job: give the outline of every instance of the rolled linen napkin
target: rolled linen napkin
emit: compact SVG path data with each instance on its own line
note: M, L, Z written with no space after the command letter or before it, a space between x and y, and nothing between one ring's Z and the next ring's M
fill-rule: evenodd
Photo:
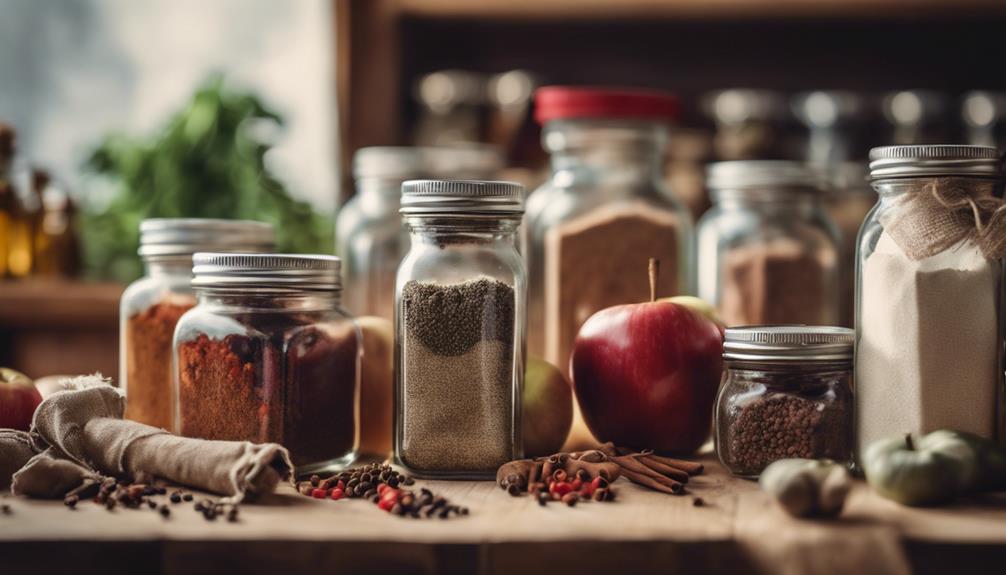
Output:
M67 382L65 391L58 392L43 401L36 410L30 434L8 430L0 431L0 486L10 481L12 493L37 497L59 497L89 479L96 479L103 475L121 477L153 477L226 496L229 501L238 502L249 496L272 492L281 481L290 477L292 468L287 450L278 444L254 444L247 442L215 441L178 437L158 428L122 419L126 400L121 391L109 385L108 380L96 375L78 377Z

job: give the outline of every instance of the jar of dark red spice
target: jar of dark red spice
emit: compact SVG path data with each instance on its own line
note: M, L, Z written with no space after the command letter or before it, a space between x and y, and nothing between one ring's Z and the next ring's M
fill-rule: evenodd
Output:
M852 462L854 425L852 371L854 331L846 328L817 326L762 326L755 327L728 328L725 335L724 352L725 370L715 409L715 443L718 456L723 465L736 476L756 478L766 466L779 459L794 458L830 459L847 464Z
M361 352L360 332L353 317L341 307L340 259L330 256L302 255L198 253L193 257L193 283L199 303L179 320L174 339L177 402L176 431L183 436L219 440L239 440L280 443L288 448L299 475L340 469L352 462L356 454L358 431L359 372Z
M273 228L267 223L254 221L174 218L145 219L140 225L140 255L144 263L145 275L127 287L120 300L120 384L127 396L126 418L157 427L170 428L173 419L171 353L173 336L178 319L196 304L196 297L191 286L193 253L200 251L270 252L275 250Z

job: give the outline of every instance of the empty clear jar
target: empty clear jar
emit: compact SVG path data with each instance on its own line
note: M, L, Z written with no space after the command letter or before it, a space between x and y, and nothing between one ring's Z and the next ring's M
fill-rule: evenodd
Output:
M167 218L143 220L140 225L140 255L144 261L145 275L127 288L120 299L120 384L127 396L126 418L170 430L173 420L171 355L173 334L179 318L196 304L196 296L191 286L192 272L192 256L196 251L267 252L275 250L272 225L261 222L232 220Z
M727 326L784 324L833 325L839 321L839 259L838 232L824 208L820 178L802 163L782 161L736 161L715 163L709 167L707 183L714 204L698 224L699 296L716 306Z
M523 210L523 186L508 182L426 180L404 183L401 212L410 232L411 248L399 268L396 289L395 435L394 448L396 462L418 476L453 478L493 478L499 465L521 456L521 390L523 380L527 283L524 263L515 245Z
M394 315L394 290L397 267L408 250L409 241L399 213L402 182L410 179L433 178L481 179L492 178L502 168L503 160L498 150L490 146L473 145L462 147L367 147L355 152L353 167L357 193L340 209L337 224L337 251L343 263L343 273L346 284L346 307L359 315L375 315L391 320Z
M720 461L733 474L744 477L757 477L766 466L779 459L793 458L830 459L847 464L852 463L854 415L852 372L854 332L848 328L799 326L763 326L744 328L728 328L725 335L724 350L725 369L715 409L715 448Z
M692 218L690 212L664 185L663 170L668 123L677 117L677 101L673 95L651 91L547 87L536 92L536 118L543 124L542 145L551 154L552 178L528 197L525 229L528 239L531 286L529 305L529 349L532 356L544 357L560 368L568 365L571 346L581 325L596 311L615 305L648 300L649 291L644 272L651 256L661 260L658 297L691 292L693 272Z
M340 469L354 460L358 441L359 379L361 351L360 332L352 316L340 306L339 259L331 256L199 253L193 257L194 284L199 304L179 319L174 338L175 390L178 409L176 431L183 436L208 439L279 443L288 448L299 475Z

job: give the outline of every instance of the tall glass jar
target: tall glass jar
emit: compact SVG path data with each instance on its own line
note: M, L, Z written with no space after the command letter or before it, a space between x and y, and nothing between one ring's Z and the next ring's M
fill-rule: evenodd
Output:
M145 275L128 286L120 298L120 384L127 398L125 417L148 425L169 429L173 419L171 351L174 331L179 318L196 304L196 297L191 286L193 253L203 250L225 250L237 252L267 252L275 249L272 225L262 222L233 220L164 218L143 220L140 225L140 255L144 262Z
M840 237L840 325L850 328L854 327L855 306L855 273L856 247L859 230L876 201L877 197L868 180L868 169L865 162L846 162L825 169L828 182L825 204L828 213L838 230Z
M1003 439L1003 328L1002 291L1004 221L991 215L1001 208L1002 177L998 151L992 147L944 145L917 145L876 148L870 152L871 180L880 197L860 231L857 255L857 335L856 364L858 448L860 452L877 439L911 432L920 433L947 428Z
M410 243L399 213L402 182L409 179L434 178L484 179L493 177L502 168L503 158L496 147L473 145L462 147L366 147L355 152L353 168L357 194L340 209L336 229L338 254L342 260L347 291L346 307L359 315L375 315L391 320L394 315L394 290L396 270Z
M411 248L399 268L396 286L395 440L394 449L396 462L418 476L453 478L493 478L499 465L521 456L521 395L525 358L525 333L527 279L523 260L517 249L517 234L523 211L523 186L509 182L424 180L404 183L401 211L410 233Z
M193 283L199 303L179 320L174 338L176 430L180 435L208 439L279 443L288 448L299 475L336 470L350 464L355 457L358 439L359 377L362 343L355 319L340 306L339 258L305 255L200 253L193 257Z
M756 478L766 466L779 459L792 458L830 459L851 465L853 452L853 402L852 367L854 332L846 328L815 326L758 326L726 329L724 344L725 368L715 410L715 447L720 461L733 475Z
M709 166L707 182L714 204L698 224L699 296L717 307L727 326L784 324L833 325L839 320L839 259L838 232L822 205L823 193L817 176L801 163L783 161L735 161L715 163Z
M665 290L659 297L691 292L693 272L692 218L687 208L674 197L663 181L663 171L668 122L677 117L677 100L670 94L649 91L546 87L536 92L536 119L543 124L542 144L551 155L552 177L528 197L525 229L529 242L529 354L544 358L563 369L568 365L573 341L582 323L598 310L615 305L648 300L649 285L639 279L651 256L661 260L659 285Z

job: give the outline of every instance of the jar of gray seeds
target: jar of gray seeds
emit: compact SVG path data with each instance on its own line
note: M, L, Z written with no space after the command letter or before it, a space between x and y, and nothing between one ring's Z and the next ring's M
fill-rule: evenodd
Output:
M395 438L394 449L396 462L416 476L455 479L492 479L500 465L521 456L521 391L524 373L527 273L517 246L518 231L523 213L523 186L512 182L428 180L404 182L401 213L410 234L411 247L398 269L396 284Z

